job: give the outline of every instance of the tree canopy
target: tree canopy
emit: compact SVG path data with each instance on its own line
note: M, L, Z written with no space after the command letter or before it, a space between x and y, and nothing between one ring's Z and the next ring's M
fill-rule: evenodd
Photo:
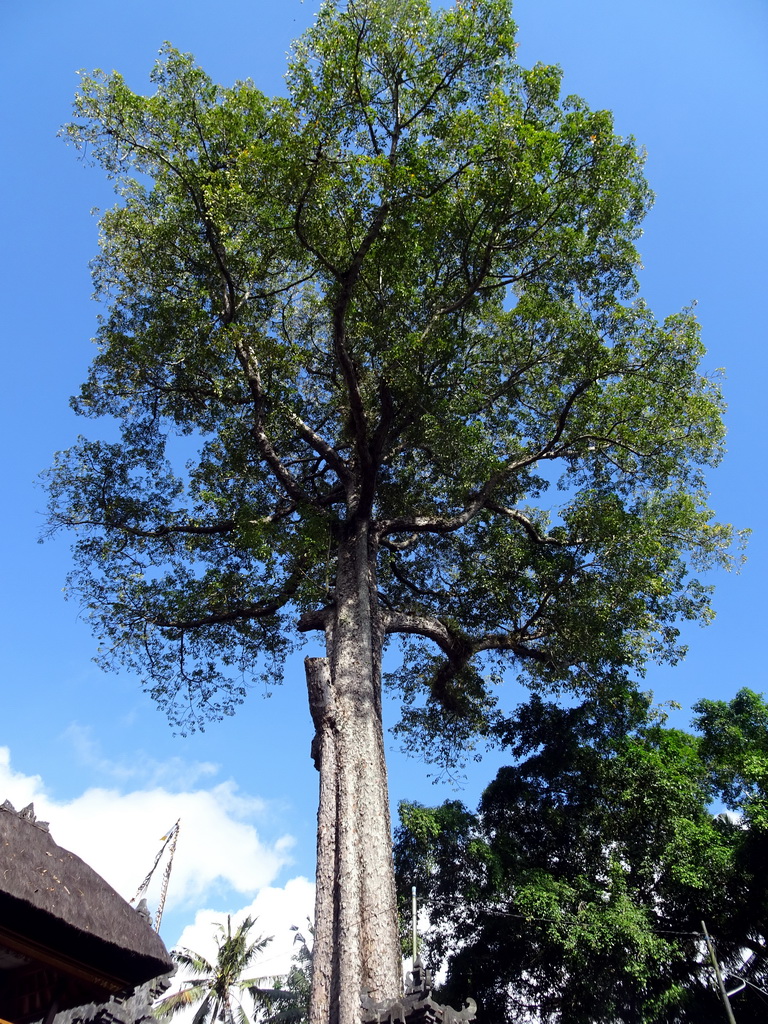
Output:
M638 701L633 711L616 716L588 703L564 709L534 696L508 724L507 743L519 762L501 770L485 792L475 815L455 801L432 809L403 805L395 849L404 901L416 883L430 922L425 944L434 967L448 963L446 998L471 992L488 1022L533 1018L544 1022L578 1024L612 1021L675 1024L717 1018L722 1013L701 934L702 919L713 936L732 989L743 976L748 987L732 998L738 1021L763 1020L768 1002L768 938L765 927L768 892L765 881L767 777L763 771L768 734L765 699L744 689L730 703L702 701L695 707L697 735L666 727Z
M122 435L116 442L85 440L59 457L50 479L53 525L77 529L75 587L90 610L104 663L128 662L182 728L233 710L258 672L278 677L297 616L333 602L337 524L362 515L376 520L378 594L390 629L408 638L402 685L437 699L441 718L481 717L493 695L470 665L499 655L532 682L594 687L653 658L676 659L678 620L708 616L706 589L690 576L691 559L720 559L729 539L708 511L701 470L719 459L722 439L718 385L697 370L703 350L691 309L658 321L635 293L639 224L651 200L635 141L616 136L610 114L560 96L558 68L517 66L508 1L485 0L432 11L424 0L323 4L315 27L293 47L286 98L267 98L250 81L220 88L187 56L166 46L152 74L153 95L133 93L118 73L85 75L67 135L115 180L120 202L103 216L94 279L102 306L97 355L74 408L87 417L115 417ZM435 737L442 723L415 702L412 718Z

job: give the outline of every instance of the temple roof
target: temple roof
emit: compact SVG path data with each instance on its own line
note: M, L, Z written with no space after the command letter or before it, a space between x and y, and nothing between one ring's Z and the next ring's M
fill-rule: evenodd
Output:
M37 1020L46 1014L55 998L60 1011L112 995L130 995L136 987L174 969L160 936L151 928L148 915L132 907L111 886L79 857L55 844L46 823L36 821L32 805L17 813L7 801L0 808L0 1012L0 1017L18 1024Z

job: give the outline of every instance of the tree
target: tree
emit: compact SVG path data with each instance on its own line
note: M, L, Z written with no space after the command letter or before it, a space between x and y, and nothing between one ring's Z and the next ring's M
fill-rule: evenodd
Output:
M749 979L750 987L736 1002L740 1022L764 1020L768 1000L768 935L765 930L768 919L768 889L765 878L765 865L768 861L768 704L764 696L742 688L730 702L703 700L694 705L694 726L703 734L700 754L709 771L719 797L739 823L732 881L725 896L728 905L716 921L719 954L731 969L742 961L746 949L749 957L747 965L737 973ZM759 985L762 992L751 987L752 983Z
M483 796L477 815L455 802L431 809L405 804L395 849L403 897L416 882L431 922L426 945L434 967L448 963L445 999L471 991L487 1024L528 1018L551 1024L593 1024L619 1020L624 1024L680 1024L718 1018L721 1012L701 934L702 918L716 939L719 958L735 989L743 977L749 986L733 998L738 1021L764 1020L768 974L766 935L765 826L749 812L759 794L741 794L728 802L740 817L718 813L717 805L727 791L727 761L716 751L727 719L750 739L740 747L742 760L761 759L768 743L768 707L760 696L743 690L731 703L702 701L697 707L701 737L665 727L638 702L632 713L612 714L590 702L566 709L533 697L506 725L506 741L520 763L502 768Z
M241 996L257 987L257 979L242 977L250 969L271 939L262 937L251 941L249 934L255 923L249 915L232 933L230 917L228 915L226 929L222 924L218 926L216 963L212 964L202 955L186 948L172 951L172 957L177 964L193 974L193 978L186 982L184 987L160 1000L153 1011L161 1019L169 1019L178 1013L192 1007L197 1007L192 1024L206 1024L221 1020L225 1024L249 1024L248 1017L242 1007Z
M381 713L381 661L387 637L403 638L404 728L436 758L448 757L494 720L495 682L509 665L523 681L617 696L650 658L678 658L677 621L708 617L708 593L690 572L726 558L730 536L707 509L702 470L719 458L722 436L719 389L697 369L703 351L694 314L686 310L660 323L636 296L636 239L650 199L635 143L615 136L610 114L560 96L557 68L517 66L509 0L469 0L432 11L427 0L327 0L290 60L287 98L268 99L249 82L219 88L186 56L166 47L152 74L153 96L134 94L117 73L85 76L68 135L116 181L119 205L104 215L94 278L103 306L93 366L73 407L85 416L115 418L120 441L83 440L58 458L50 476L51 525L78 531L72 586L90 611L104 663L131 666L181 729L233 712L256 675L277 678L298 633L321 632L326 656L307 662L320 796L312 1022L358 1020L361 986L377 1000L396 997L401 987Z
M259 987L251 991L255 998L268 1001L270 1011L265 1017L265 1024L308 1024L311 992L312 954L306 939L294 925L295 933L294 942L299 944L299 948L295 951L288 975L283 979L275 979L280 982L280 988L266 989ZM314 929L308 921L308 929L311 935Z

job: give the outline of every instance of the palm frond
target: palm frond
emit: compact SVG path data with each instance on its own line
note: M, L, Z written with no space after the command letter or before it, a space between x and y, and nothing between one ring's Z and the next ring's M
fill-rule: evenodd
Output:
M179 948L171 952L172 959L178 964L199 974L213 975L216 972L214 966L204 957L200 954L187 948Z
M236 1024L251 1024L251 1023L241 1004L239 1004L237 1008L236 1015Z
M206 987L198 983L193 983L182 989L165 997L158 1002L153 1009L154 1016L162 1020L169 1019L177 1013L199 1002L205 995Z
M208 1015L212 997L210 991L204 998L193 1019L192 1024L202 1024Z
M240 991L253 988L260 991L272 991L279 990L287 980L287 975L265 975L241 980L238 985Z
M267 1006L271 1005L271 1001L278 998L289 995L288 991L282 988L261 986L250 981L245 987L256 1003L260 1003Z

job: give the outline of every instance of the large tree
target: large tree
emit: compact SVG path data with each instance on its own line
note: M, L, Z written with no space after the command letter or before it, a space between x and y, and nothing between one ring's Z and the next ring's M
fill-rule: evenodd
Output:
M517 65L509 0L470 0L432 11L427 0L328 0L290 58L286 97L267 98L249 82L219 88L186 56L166 47L152 74L153 95L134 94L117 73L84 76L69 136L116 181L119 204L104 215L94 277L103 308L93 366L73 406L85 416L115 418L120 440L84 440L59 457L51 473L52 524L78 530L73 585L90 611L106 666L117 660L141 672L149 690L182 728L233 711L257 673L276 677L297 632L320 631L326 651L307 665L321 791L313 1022L357 1020L361 986L382 1000L399 992L400 974L381 716L381 654L388 635L404 637L403 685L408 723L437 756L447 756L493 716L494 684L506 666L532 683L619 693L649 657L677 658L677 620L708 616L707 590L690 575L695 565L721 559L730 539L707 509L701 468L718 461L722 436L719 390L697 368L703 351L694 314L686 310L659 323L635 294L639 224L651 200L636 145L615 135L610 114L560 96L558 69Z
M745 689L729 703L700 701L696 723L703 736L667 728L639 702L618 714L591 701L563 708L534 696L505 723L505 740L516 762L502 769L486 790L475 815L455 800L433 809L403 804L395 849L403 901L416 883L430 921L423 954L433 968L448 966L444 998L451 1001L470 988L485 1024L533 1019L544 1024L691 1024L724 1016L700 927L703 918L714 939L730 990L745 985L732 999L738 1022L764 1021L768 980L766 845L768 837L768 706L763 698Z

